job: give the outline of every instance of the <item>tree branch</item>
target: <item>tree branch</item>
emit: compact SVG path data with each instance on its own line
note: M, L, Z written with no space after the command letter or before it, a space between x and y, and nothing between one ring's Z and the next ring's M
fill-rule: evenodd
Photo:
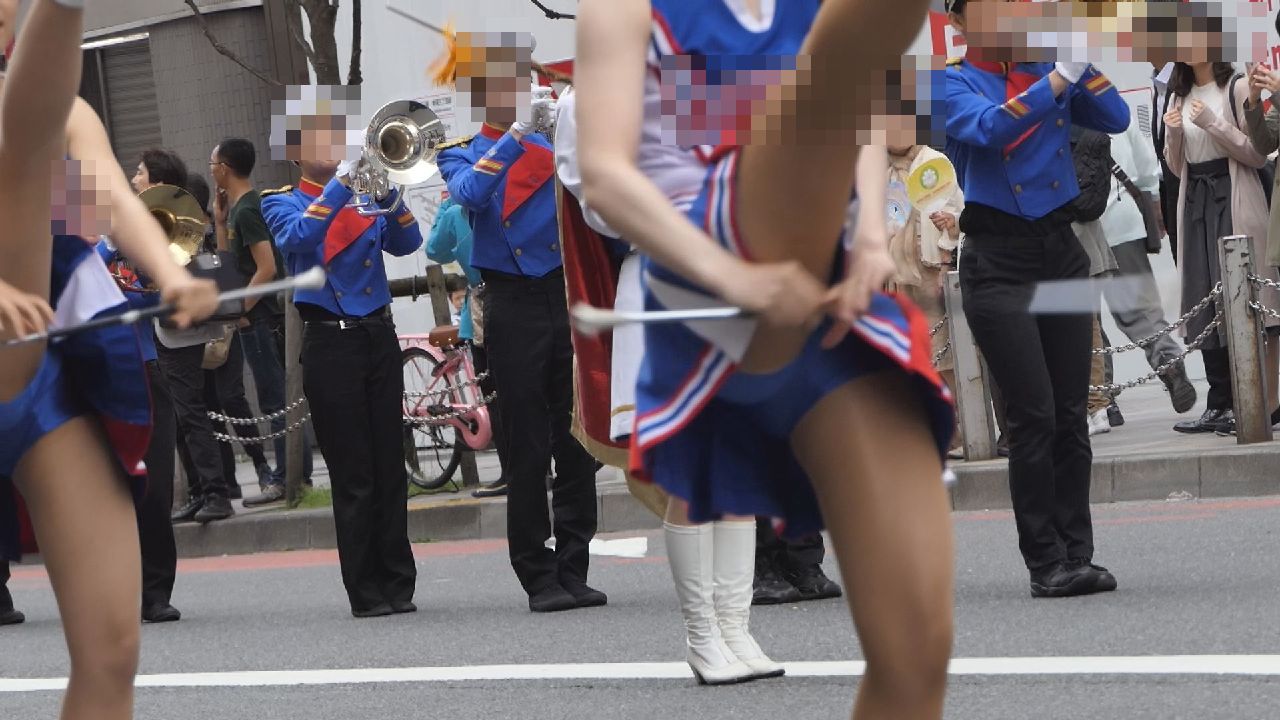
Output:
M350 61L347 81L347 85L361 85L363 80L361 64L362 54L362 11L361 0L352 0L352 40Z
M286 14L286 21L295 41L300 47L309 63L313 66L316 59L315 52L302 33L301 20L302 7L299 0L285 0L289 10Z
M252 74L263 82L278 87L281 83L248 64L235 53L226 47L215 37L202 12L193 0L184 0L185 4L191 9L196 20L206 38L217 52L230 59Z
M576 15L557 12L546 7L543 3L538 0L531 0L531 2L545 14L547 18L552 20L563 19L575 19Z

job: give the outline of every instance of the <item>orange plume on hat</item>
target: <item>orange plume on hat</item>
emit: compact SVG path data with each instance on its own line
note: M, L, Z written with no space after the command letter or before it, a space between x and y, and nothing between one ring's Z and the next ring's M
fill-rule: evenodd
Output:
M446 47L443 53L433 62L428 71L431 79L436 86L455 86L456 80L458 59L457 36L453 23L450 21L445 24L443 34Z

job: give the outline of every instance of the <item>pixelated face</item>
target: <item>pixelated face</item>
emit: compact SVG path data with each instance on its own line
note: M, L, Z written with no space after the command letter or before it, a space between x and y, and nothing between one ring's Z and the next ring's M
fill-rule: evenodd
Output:
M529 108L532 67L532 38L526 33L457 33L457 89L462 95L461 104L479 111L482 116L473 119L498 125L514 123Z
M53 172L53 185L51 197L51 217L54 234L77 236L93 239L111 232L110 196L107 188L101 185L91 166L76 160L57 160Z
M950 13L951 24L966 37L969 57L981 60L1027 62L1149 62L1159 66L1169 62L1234 62L1254 60L1269 55L1267 4L1245 0L1223 0L1219 3L1195 2L1025 2L1018 0L970 0L962 13Z
M149 172L144 163L139 162L135 172L130 181L133 188L136 193L141 193L154 185L150 180Z
M297 147L298 157L293 159L303 162L336 165L348 156L347 136L347 119L343 116L319 115L311 115L301 118L300 142Z
M360 86L290 86L285 89L286 98L273 100L273 109L271 139L273 158L291 161L301 166L306 174L313 179L321 179L331 174L342 160L355 158L362 141L364 128L360 116Z
M897 70L884 73L883 80L877 84L885 90L883 99L876 98L868 127L858 128L858 144L886 145L891 149L898 148L899 155L917 144L943 145L945 141L943 103L944 60L940 57L907 55Z

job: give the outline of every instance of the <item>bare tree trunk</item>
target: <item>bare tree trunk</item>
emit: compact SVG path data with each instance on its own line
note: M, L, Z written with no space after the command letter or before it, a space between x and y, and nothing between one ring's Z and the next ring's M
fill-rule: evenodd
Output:
M316 77L316 83L320 85L341 85L341 77L339 68L335 30L338 8L336 4L330 5L329 0L301 0L301 5L307 15L310 27L310 38L313 55L310 57Z
M347 83L349 85L361 85L363 80L361 67L362 53L362 13L361 0L352 0L352 32L351 55Z

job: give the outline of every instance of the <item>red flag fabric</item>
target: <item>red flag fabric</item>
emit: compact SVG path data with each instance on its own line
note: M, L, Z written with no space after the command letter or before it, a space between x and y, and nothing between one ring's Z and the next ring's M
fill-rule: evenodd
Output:
M587 225L576 198L564 191L557 179L556 187L567 298L570 306L579 303L610 309L614 306L621 263L611 257L604 239ZM575 358L575 413L580 430L580 439L591 453L607 464L625 467L628 446L610 440L611 401L612 335L607 333L592 337L573 332Z

